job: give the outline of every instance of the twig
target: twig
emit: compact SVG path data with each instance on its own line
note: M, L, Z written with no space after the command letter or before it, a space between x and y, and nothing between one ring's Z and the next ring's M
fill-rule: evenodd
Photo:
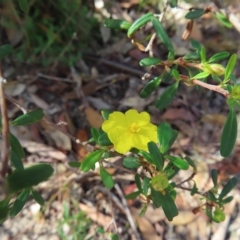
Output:
M40 77L51 80L56 81L65 82L72 83L76 83L74 81L66 78L62 78L46 75L41 73L37 73L37 76Z
M138 231L135 223L130 211L126 200L121 189L117 183L116 183L114 187L115 187L116 190L122 201L123 207L124 205L126 215L130 225L137 240L141 240L141 237Z
M2 123L2 132L3 144L1 157L2 159L2 163L1 176L4 181L4 179L8 170L9 152L9 130L8 119L6 103L4 95L3 82L4 80L2 76L1 65L0 63L0 100Z
M176 186L180 186L184 183L187 182L193 178L196 174L195 172L191 174L192 175L188 177L188 178L177 184L176 185Z

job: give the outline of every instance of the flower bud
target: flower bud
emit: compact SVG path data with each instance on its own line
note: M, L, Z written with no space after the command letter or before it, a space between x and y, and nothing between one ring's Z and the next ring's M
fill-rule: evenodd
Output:
M204 72L209 72L207 73L215 75L219 76L223 75L225 72L225 67L224 67L220 64L214 63L212 64L204 64L202 68Z
M237 85L236 85L232 88L231 97L235 99L240 99L240 84L239 84Z

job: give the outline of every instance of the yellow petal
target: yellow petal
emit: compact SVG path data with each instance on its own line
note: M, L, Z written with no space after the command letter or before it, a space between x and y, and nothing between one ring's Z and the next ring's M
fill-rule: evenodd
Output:
M124 128L128 127L126 125L126 118L124 114L120 112L114 112L109 115L109 119L105 121L104 122L102 125L102 130L107 133L108 133L109 130L116 127L120 127Z

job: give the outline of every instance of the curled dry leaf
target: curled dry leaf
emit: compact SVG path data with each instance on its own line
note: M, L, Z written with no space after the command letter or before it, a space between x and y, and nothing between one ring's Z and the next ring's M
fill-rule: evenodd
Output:
M104 120L103 119L100 113L92 108L90 107L86 107L85 110L86 118L89 124L93 127L100 128Z

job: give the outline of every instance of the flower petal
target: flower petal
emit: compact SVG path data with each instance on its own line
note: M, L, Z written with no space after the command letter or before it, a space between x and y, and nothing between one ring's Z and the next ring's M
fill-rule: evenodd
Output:
M128 127L126 125L126 118L124 114L120 112L114 112L109 115L109 119L103 122L102 126L102 130L107 133L108 133L109 130L113 128L120 127L124 128Z

